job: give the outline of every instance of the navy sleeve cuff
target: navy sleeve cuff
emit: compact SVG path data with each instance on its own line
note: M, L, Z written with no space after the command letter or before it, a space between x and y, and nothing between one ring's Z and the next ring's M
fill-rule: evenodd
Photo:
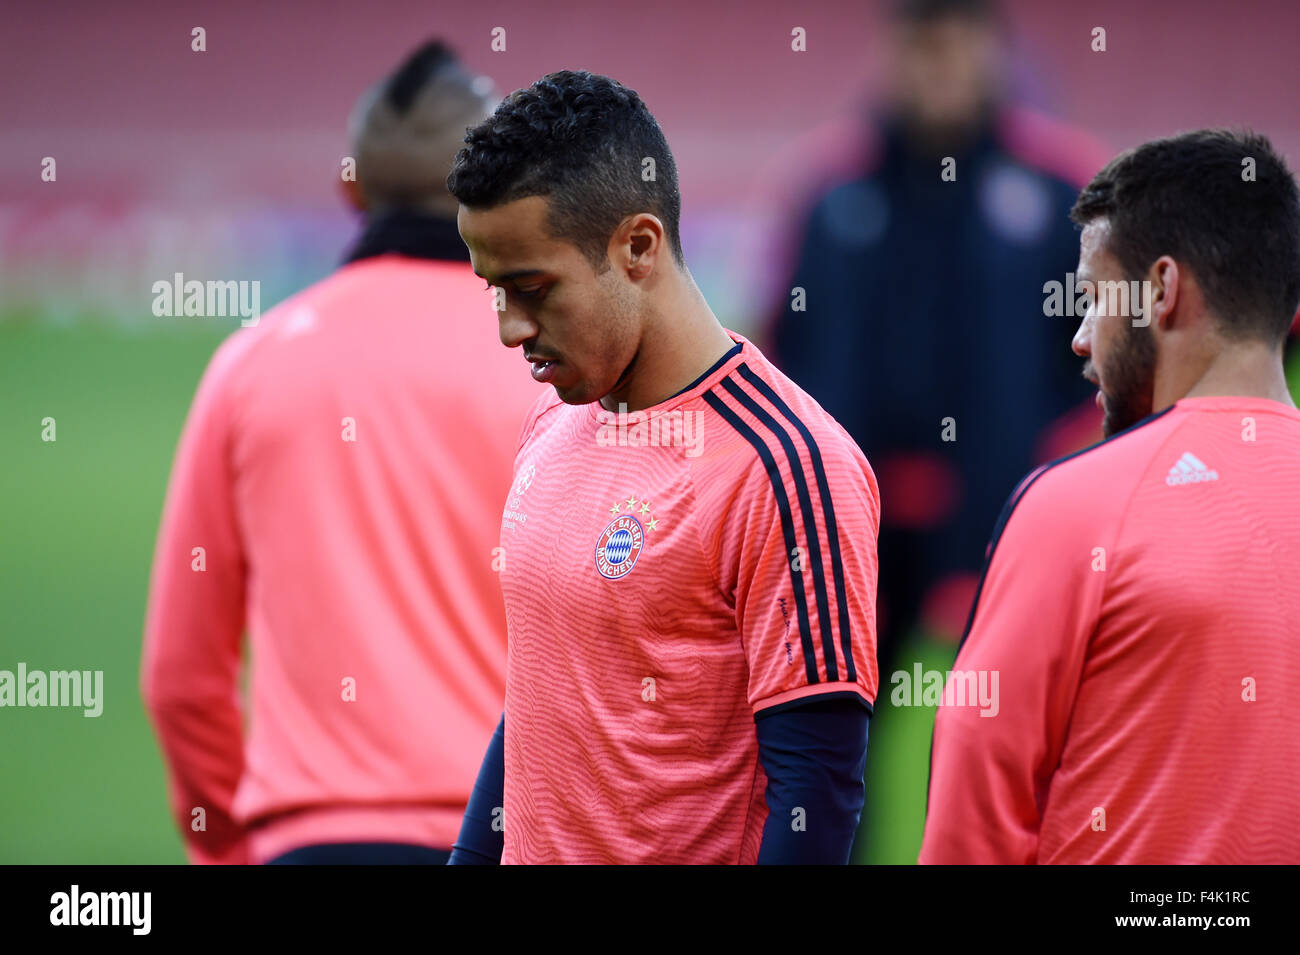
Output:
M781 711L756 721L760 761L767 778L766 800L769 811L758 859L759 864L847 864L866 795L864 781L869 714L861 704L849 699L820 700L814 696L803 705Z
M502 823L504 780L504 713L489 744L471 795L457 840L447 865L496 865L500 863L504 840Z

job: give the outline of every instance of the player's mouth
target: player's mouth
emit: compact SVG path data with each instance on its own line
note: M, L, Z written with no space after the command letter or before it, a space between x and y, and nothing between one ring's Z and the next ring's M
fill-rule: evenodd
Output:
M532 364L532 375L535 380L542 383L550 382L554 376L558 360L552 359L543 359L537 356L525 355L526 359Z
M1084 373L1085 380L1098 388L1095 398L1095 403L1098 408L1104 411L1104 397L1102 389L1100 387L1099 378L1097 375L1088 373L1091 369L1091 362L1089 366L1085 368Z

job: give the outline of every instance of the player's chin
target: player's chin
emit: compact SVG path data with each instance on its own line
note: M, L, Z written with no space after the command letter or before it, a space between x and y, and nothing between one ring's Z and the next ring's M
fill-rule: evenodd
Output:
M595 380L567 364L561 366L560 372L551 383L555 389L558 397L567 404L576 405L585 405L602 399L614 389L616 382L612 377L602 376Z
M556 382L552 383L560 400L567 404L576 405L588 404L598 399L599 396L594 388L587 382L583 380L568 382Z

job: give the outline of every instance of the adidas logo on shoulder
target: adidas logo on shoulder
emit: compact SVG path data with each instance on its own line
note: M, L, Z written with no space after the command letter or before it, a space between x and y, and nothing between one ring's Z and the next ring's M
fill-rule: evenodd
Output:
M1166 485L1174 486L1184 484L1219 480L1218 472L1210 469L1203 462L1190 452L1185 452L1170 469L1165 481Z

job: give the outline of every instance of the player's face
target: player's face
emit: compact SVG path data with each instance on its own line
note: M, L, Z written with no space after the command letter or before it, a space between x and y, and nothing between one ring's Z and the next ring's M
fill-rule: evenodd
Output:
M1107 437L1136 423L1152 413L1156 354L1150 326L1134 327L1132 315L1106 314L1103 296L1094 294L1072 344L1075 353L1086 359L1082 375L1099 387L1097 402L1104 413L1103 432ZM1088 224L1082 231L1080 260L1075 280L1079 286L1096 288L1096 283L1127 281L1119 262L1108 251L1109 222L1099 218Z
M573 243L550 236L546 223L548 199L534 195L488 209L459 208L459 231L470 251L474 272L504 293L504 309L498 312L500 340L509 348L521 347L536 380L552 384L563 402L582 405L601 399L623 383L638 350L641 324L635 308L635 296L614 267L599 274Z

